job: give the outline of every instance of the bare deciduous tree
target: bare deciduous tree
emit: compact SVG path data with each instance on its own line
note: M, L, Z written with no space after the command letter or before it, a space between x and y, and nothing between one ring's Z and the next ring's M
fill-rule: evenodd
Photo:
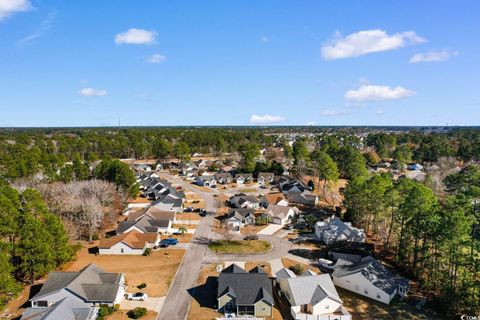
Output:
M227 244L230 244L234 236L234 233L231 226L226 222L222 222L220 230L220 233L224 239L225 240L227 241Z

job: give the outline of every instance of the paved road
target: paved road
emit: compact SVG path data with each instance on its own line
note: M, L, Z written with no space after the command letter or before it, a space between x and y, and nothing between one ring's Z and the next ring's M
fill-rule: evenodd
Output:
M207 248L209 240L213 239L212 228L217 205L214 195L220 192L214 188L210 192L206 192L189 184L191 183L179 178L162 172L160 175L174 183L182 186L184 190L194 192L201 196L205 202L207 211L212 213L201 219L197 227L183 261L178 270L174 280L164 301L163 306L156 320L185 320L191 300L191 297L187 290L196 286L197 275L203 264L212 263L217 263L221 260L226 261L236 261L240 262L252 260L261 261L267 261L280 258L287 255L291 245L287 240L271 235L259 235L259 239L266 240L272 243L272 250L264 254L238 255L234 254L222 255L218 255L211 251ZM244 237L240 235L237 237Z
M216 209L216 203L212 193L204 192L191 186L186 182L180 179L175 178L169 175L163 175L168 179L173 182L180 185L186 190L195 192L201 196L205 201L207 211L212 213L201 219L193 236L191 243L179 268L164 302L161 310L157 318L159 320L184 320L187 314L188 308L191 298L187 290L195 286L196 282L197 274L200 269L207 250L207 245L214 219L214 213Z

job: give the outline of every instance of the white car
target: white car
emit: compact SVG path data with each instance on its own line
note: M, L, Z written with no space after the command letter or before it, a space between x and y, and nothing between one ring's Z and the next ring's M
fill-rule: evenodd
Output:
M128 300L133 301L144 301L148 299L148 295L144 293L138 292L136 293L129 293L125 294L125 298Z

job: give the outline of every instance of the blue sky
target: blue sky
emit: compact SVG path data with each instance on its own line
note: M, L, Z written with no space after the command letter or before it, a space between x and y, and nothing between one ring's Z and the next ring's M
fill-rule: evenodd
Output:
M218 1L82 1L0 0L0 126L91 126L124 125L228 125L271 124L300 125L478 125L480 118L480 43L478 39L480 28L480 2L476 1Z

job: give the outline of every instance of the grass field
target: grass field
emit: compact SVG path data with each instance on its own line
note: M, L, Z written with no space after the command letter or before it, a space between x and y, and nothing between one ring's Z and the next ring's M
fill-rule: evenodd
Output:
M271 249L271 245L269 242L261 240L251 240L250 242L246 240L234 241L230 241L228 244L227 241L221 240L223 241L217 241L211 242L208 246L210 250L221 253L245 253L243 254L252 253L262 253L267 251Z
M185 250L179 249L168 249L155 251L149 256L127 255L96 255L88 253L88 249L85 248L79 252L75 261L67 266L64 271L77 271L92 263L96 264L99 267L108 272L124 273L128 285L126 292L134 292L138 291L137 286L142 283L146 283L147 287L142 291L153 297L165 296L185 253Z

